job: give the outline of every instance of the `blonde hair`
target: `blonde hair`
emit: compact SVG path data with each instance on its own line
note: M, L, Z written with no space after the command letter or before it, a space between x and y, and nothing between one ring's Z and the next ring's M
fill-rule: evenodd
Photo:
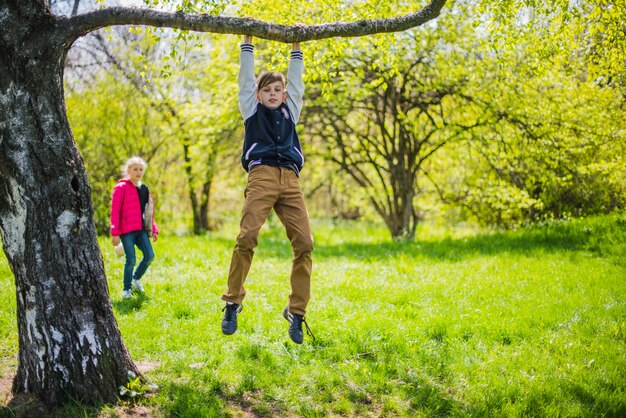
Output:
M136 156L132 156L134 157L129 158L121 168L121 172L123 177L128 178L129 176L128 170L129 170L131 166L136 165L142 165L145 171L146 167L147 169L147 164L143 158Z

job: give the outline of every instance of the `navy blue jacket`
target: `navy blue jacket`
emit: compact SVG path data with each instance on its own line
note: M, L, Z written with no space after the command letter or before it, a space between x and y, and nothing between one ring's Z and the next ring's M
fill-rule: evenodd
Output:
M254 74L254 62L253 47L250 43L241 45L239 81L239 107L244 119L245 131L244 143L241 161L243 168L247 171L257 165L283 166L293 169L298 175L304 164L304 158L296 130L296 126L301 112L303 102L304 84L302 80L303 68L303 60L301 51L292 51L288 70L286 100L276 110L269 109L258 102L256 80Z

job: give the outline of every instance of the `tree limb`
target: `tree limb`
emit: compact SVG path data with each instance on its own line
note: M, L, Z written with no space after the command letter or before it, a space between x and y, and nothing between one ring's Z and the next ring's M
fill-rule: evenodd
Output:
M209 32L227 34L251 35L255 37L285 43L291 43L337 37L357 37L380 33L398 32L419 26L439 16L441 10L447 0L431 0L429 4L420 10L403 16L388 19L362 20L351 22L338 22L300 27L269 23L249 18L218 16L203 14L190 14L182 12L167 12L148 9L121 7L112 7L58 20L60 30L65 31L66 35L72 42L79 37L98 29L115 25L143 25L159 27L167 27L200 32Z

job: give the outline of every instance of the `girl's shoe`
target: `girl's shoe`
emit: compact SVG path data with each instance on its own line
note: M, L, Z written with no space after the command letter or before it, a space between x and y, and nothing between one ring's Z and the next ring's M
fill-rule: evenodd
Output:
M130 290L124 290L122 293L122 297L125 299L133 298L132 297L132 291Z
M132 285L134 289L140 292L144 292L144 289L140 280L134 280L133 278L132 283Z

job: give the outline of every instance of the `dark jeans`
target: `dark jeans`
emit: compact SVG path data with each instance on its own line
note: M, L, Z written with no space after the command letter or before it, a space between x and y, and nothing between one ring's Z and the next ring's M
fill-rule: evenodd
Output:
M132 290L132 279L140 280L143 275L146 271L153 260L155 256L147 231L143 230L139 230L120 235L120 238L125 252L126 258L124 269L124 290ZM133 270L136 263L135 246L137 246L142 253L143 257L133 275Z

